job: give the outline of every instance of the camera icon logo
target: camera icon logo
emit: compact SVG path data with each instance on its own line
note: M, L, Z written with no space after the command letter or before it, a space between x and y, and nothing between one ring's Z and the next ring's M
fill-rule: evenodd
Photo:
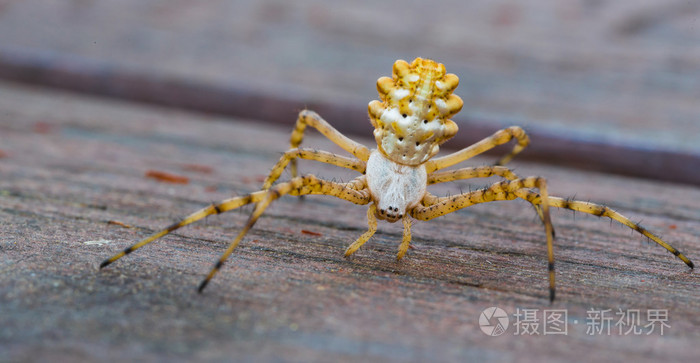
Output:
M483 333L490 336L500 336L509 328L509 318L507 314L504 310L497 307L490 307L481 312L479 319L479 325Z

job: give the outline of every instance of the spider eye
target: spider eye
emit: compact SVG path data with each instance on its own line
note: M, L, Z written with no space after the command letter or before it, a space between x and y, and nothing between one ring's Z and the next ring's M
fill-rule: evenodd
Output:
M405 114L402 114L402 117L405 118L407 117L407 114L403 113Z
M403 137L399 137L398 140L398 141L402 142L403 141Z
M427 118L426 120L425 118L423 121L424 124L427 124L428 122Z

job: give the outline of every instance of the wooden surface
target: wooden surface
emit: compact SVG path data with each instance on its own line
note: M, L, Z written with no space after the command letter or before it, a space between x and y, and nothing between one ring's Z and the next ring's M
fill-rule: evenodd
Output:
M285 122L306 105L334 119L339 129L363 136L369 132L365 105L376 97L375 82L379 76L389 75L393 61L425 56L442 62L462 80L456 93L465 100L464 110L455 118L463 130L452 144L465 146L500 128L518 123L540 140L521 157L602 171L700 185L700 121L700 45L700 2L683 0L591 1L535 0L531 1L441 0L423 3L303 0L293 2L274 0L224 0L204 3L166 0L76 1L0 0L0 77L143 101L269 121Z
M428 222L415 222L413 248L402 262L394 261L402 230L399 225L382 223L377 234L352 258L343 258L344 248L366 230L365 209L329 197L283 198L269 209L202 296L194 288L245 221L250 208L207 219L148 246L101 271L96 267L107 256L196 209L229 196L254 191L286 146L293 121L281 128L252 119L236 120L93 98L11 84L0 85L0 361L141 359L150 361L175 360L357 361L368 359L386 361L544 361L694 361L700 354L700 278L675 257L624 227L591 216L555 211L558 300L548 303L544 234L532 208L522 201L477 206ZM700 262L700 189L527 163L512 162L518 174L547 176L552 194L604 203L639 221L695 260ZM667 309L670 328L644 336L586 334L586 318L590 310ZM514 312L524 309L567 309L568 335L514 336ZM479 313L494 305L510 313L511 328L501 337L488 337L478 328ZM350 179L351 172L304 162L301 170L326 178ZM454 183L433 189L439 196L488 184L488 179L471 183ZM152 170L189 178L187 184L172 184L146 176ZM305 145L338 151L327 141L310 132ZM468 165L493 162L490 158L477 158Z

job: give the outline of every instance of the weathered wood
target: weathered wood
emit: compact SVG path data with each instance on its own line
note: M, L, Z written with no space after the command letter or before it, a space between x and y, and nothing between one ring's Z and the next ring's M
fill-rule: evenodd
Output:
M691 361L700 354L700 278L659 246L650 246L628 229L591 216L555 211L558 298L552 306L548 301L544 234L532 208L522 201L482 205L414 226L414 247L401 262L394 261L402 227L383 223L375 236L352 258L343 258L343 249L366 229L365 209L327 197L283 198L269 209L202 296L196 293L197 284L245 221L250 208L211 218L170 235L99 271L96 266L106 257L151 232L211 202L258 189L262 178L286 147L293 120L285 127L274 127L255 120L233 120L3 84L0 88L0 265L0 360L80 359L217 360L397 360L560 361L575 359L616 361ZM547 176L552 194L605 203L662 235L696 262L700 261L700 189L525 163L516 160L512 164L519 174ZM478 327L479 314L492 305L513 314L519 309L550 309L567 309L568 336L515 336L513 326L501 337L488 337ZM588 310L611 309L613 315L619 309L667 309L670 328L646 336L586 335ZM301 170L327 178L351 178L351 172L304 162ZM453 183L433 190L442 196L489 183L481 180L470 183ZM146 176L150 170L188 177L188 184L175 184ZM325 140L310 132L305 145L338 151ZM469 165L493 162L480 157Z
M696 122L700 109L700 34L697 30L698 2L683 0L638 0L633 2L532 0L525 4L513 2L442 0L418 4L307 0L290 3L255 0L223 1L205 4L138 0L76 2L27 0L0 7L0 77L131 99L282 123L306 105L334 120L341 130L364 136L368 130L366 104L376 96L375 79L388 74L397 58L431 57L443 63L462 80L457 92L465 101L465 108L455 119L464 130L451 142L455 147L469 145L495 129L516 124L527 127L537 142L521 157L608 172L700 185L700 123Z

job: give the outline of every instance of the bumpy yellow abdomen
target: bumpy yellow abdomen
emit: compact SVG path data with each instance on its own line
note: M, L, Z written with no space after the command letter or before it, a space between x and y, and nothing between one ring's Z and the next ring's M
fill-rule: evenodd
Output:
M402 60L395 61L393 69L393 78L383 77L377 81L377 87L381 101L373 100L369 105L369 115L375 129L374 134L379 150L391 160L404 165L420 165L439 152L439 145L455 135L458 129L457 125L448 118L460 111L463 105L462 99L452 93L458 84L458 76L446 73L444 65L428 59L417 58L410 64Z

